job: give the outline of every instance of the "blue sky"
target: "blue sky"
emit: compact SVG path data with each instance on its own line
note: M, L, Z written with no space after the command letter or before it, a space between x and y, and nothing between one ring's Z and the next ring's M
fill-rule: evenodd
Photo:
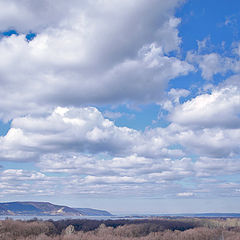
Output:
M109 210L114 213L156 213L227 212L239 212L240 184L240 143L240 37L239 33L240 5L238 1L175 0L91 1L49 1L0 1L0 95L0 202L30 200L45 201L77 207L89 207Z

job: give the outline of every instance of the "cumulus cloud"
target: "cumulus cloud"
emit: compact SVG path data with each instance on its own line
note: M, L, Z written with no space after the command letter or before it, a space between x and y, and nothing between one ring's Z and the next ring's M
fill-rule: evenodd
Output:
M103 118L102 114L95 108L90 107L88 108L74 109L58 108L50 115L45 118L30 118L32 117L18 118L14 119L12 123L12 127L6 136L1 137L2 153L3 158L9 158L9 156L5 157L4 152L8 154L16 152L17 157L21 157L15 150L23 151L23 161L25 157L25 154L30 155L32 160L44 152L75 151L86 152L90 151L91 153L104 152L118 153L122 151L127 151L138 134L135 130L122 127L120 128L114 126L113 122Z
M143 132L125 127L118 127L111 121L103 117L103 114L93 107L77 108L64 108L58 107L49 115L37 117L28 116L14 119L12 123L12 127L6 136L1 136L1 160L14 161L30 161L37 162L37 167L41 169L41 173L32 173L25 177L22 170L4 171L5 180L18 175L19 180L27 182L36 179L45 179L49 187L53 187L54 177L47 177L42 174L67 174L69 178L68 185L64 184L64 177L56 179L63 185L64 192L80 194L103 194L107 192L126 194L130 192L134 194L146 195L154 189L158 189L158 194L163 193L167 196L176 196L176 191L188 192L182 183L178 185L178 181L192 179L200 185L194 190L192 197L201 194L202 188L198 178L207 178L222 174L222 166L227 165L223 174L232 174L238 171L239 167L233 159L240 153L238 142L240 131L233 129L205 128L191 128L174 123L164 128L147 129ZM191 157L186 156L197 153L200 157L195 163ZM172 95L176 96L187 94L183 91ZM49 189L50 193L57 191ZM172 190L167 191L168 187Z
M33 117L29 116L13 119L12 126L6 136L0 137L1 145L1 152L0 156L2 160L8 160L37 161L42 154L61 152L78 152L95 154L102 153L106 153L113 156L123 156L136 153L140 156L157 158L158 157L176 157L185 155L180 149L169 149L169 144L164 138L164 130L156 136L156 131L148 130L144 132L125 127L118 127L111 121L103 117L102 113L93 107L77 108L64 108L58 107L50 114L44 117Z
M196 63L200 69L202 73L201 74L204 79L208 80L212 80L213 76L219 74L225 76L228 72L235 73L235 74L240 72L240 65L239 58L237 57L232 57L222 56L221 54L213 52L204 54L189 51L187 55L187 60L191 63ZM238 48L233 48L232 51L236 54L238 54Z
M237 139L239 139L240 135L240 129L236 129L224 130L217 128L212 129L194 130L184 130L177 136L180 143L184 146L191 152L197 154L204 156L219 157L230 157L235 156L240 153L240 149L237 143Z
M57 173L60 174L68 174L72 182L70 187L63 184L67 192L72 191L72 193L103 193L111 190L116 193L120 184L124 195L127 192L135 189L137 193L145 194L152 189L153 185L162 184L157 188L162 191L174 182L192 175L192 168L191 159L184 158L184 152L180 149L170 148L171 143L164 139L165 129L153 129L143 132L125 127L117 127L112 121L105 119L101 113L94 107L77 108L62 108L58 107L50 114L44 117L34 117L28 116L14 119L12 123L12 127L6 136L1 136L1 160L10 161L26 161L37 162L37 166L45 174ZM49 185L53 187L54 178L35 173L26 177L21 169L14 172L9 171L11 176L15 175L22 182L28 182L37 177L45 179ZM63 178L60 177L57 181L64 182ZM107 186L110 182L112 187ZM75 187L76 184L81 187Z
M166 2L153 0L149 1L123 1L119 2L113 1L73 1L69 2L61 1L56 6L50 1L45 0L40 3L27 1L15 1L11 0L6 11L10 13L2 16L0 28L4 29L11 26L21 34L1 38L0 43L0 76L2 101L0 105L1 118L6 120L26 114L33 113L39 114L50 110L56 106L78 106L91 103L95 104L132 101L143 102L155 101L160 98L169 80L178 76L184 75L193 70L192 66L179 58L167 56L169 52L178 51L181 42L177 28L180 20L173 16L174 10L181 1L174 0ZM37 32L36 38L29 42L25 40L25 33L31 30ZM1 0L2 5L6 4Z
M189 189L177 181L195 181L196 187L190 190L195 194L189 197L194 197L206 193L203 178L213 178L222 174L229 175L236 173L239 169L236 159L240 152L238 141L240 137L240 131L238 126L233 124L238 116L238 100L237 75L212 90L210 93L204 93L181 104L178 98L187 96L189 92L184 90L171 90L169 94L171 103L169 114L172 123L164 128L148 128L144 131L138 131L130 128L117 126L94 107L73 108L59 107L52 112L43 116L32 115L16 118L12 122L12 127L5 136L0 137L1 147L1 160L10 161L26 161L37 162L37 166L45 174L67 174L71 180L70 187L64 185L64 177L58 180L63 186L65 192L80 194L102 194L111 192L116 195L119 190L124 194L128 193L146 195L154 189L166 196L174 196L178 193L188 193ZM228 122L222 122L221 116L229 114ZM54 178L47 178L48 184L53 187ZM199 156L197 162L191 159L192 154ZM21 181L31 182L30 178L21 177ZM217 183L212 183L211 189L215 189ZM201 115L202 109L206 110L205 115ZM44 177L40 174L34 174L38 177ZM218 185L219 194L222 187ZM49 193L57 191L49 189ZM183 195L176 195L180 197L187 197ZM195 114L201 114L197 118ZM224 172L221 170L224 165Z
M181 144L186 150L191 152L200 156L223 157L229 157L236 156L240 153L240 149L237 143L238 141L240 130L240 117L239 119L240 100L239 75L234 75L217 86L213 86L205 92L201 92L195 97L193 97L180 103L178 98L171 97L173 92L173 96L177 94L172 90L167 94L170 96L162 105L168 112L167 120L169 120L170 124L167 129L168 129L169 136L175 136L175 142ZM184 90L178 90L178 93L184 94ZM169 141L174 141L174 140L169 137Z
M224 128L217 127L217 123L212 124L212 118L218 120L221 125L221 118L212 117L209 109L209 120L207 116L201 117L195 117L195 107L187 112L187 117L185 117L185 104L190 105L200 97L198 97L182 104L178 104L172 112L172 122L167 128L160 128L146 129L144 132L125 127L118 127L111 121L103 117L103 114L93 107L77 108L57 108L50 114L44 117L33 117L29 116L13 119L12 126L6 136L0 137L1 145L1 152L0 156L2 160L23 161L39 161L44 155L59 153L64 154L68 152L87 154L106 154L111 157L125 157L136 154L139 157L150 159L176 159L184 157L187 153L185 151L202 156L221 157L234 156L240 153L238 142L240 131L237 127L232 127L234 118L229 118L229 124ZM217 105L224 105L219 101L212 108L214 111ZM175 112L182 114L181 118L177 118ZM89 161L91 164L91 158L87 158L83 161ZM180 121L177 119L186 119L186 122ZM225 108L229 113L229 105ZM201 107L200 102L195 105ZM203 94L207 99L210 96ZM192 115L192 123L189 122L191 118ZM210 110L211 105L207 104Z
M177 123L184 126L190 126L200 128L210 128L215 127L235 129L240 127L240 120L239 116L240 112L240 89L239 85L233 84L224 84L220 86L212 89L211 93L203 93L192 99L176 106L171 112L169 118L171 122Z

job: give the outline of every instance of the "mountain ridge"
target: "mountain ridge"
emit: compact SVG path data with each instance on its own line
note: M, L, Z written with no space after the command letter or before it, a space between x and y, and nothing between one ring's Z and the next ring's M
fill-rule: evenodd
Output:
M14 202L6 202L0 203L0 215L7 215L11 216L18 215L32 215L39 216L43 215L52 216L111 216L112 214L104 210L100 210L88 208L74 208L63 205L56 205L49 202L45 202L25 201L18 201Z

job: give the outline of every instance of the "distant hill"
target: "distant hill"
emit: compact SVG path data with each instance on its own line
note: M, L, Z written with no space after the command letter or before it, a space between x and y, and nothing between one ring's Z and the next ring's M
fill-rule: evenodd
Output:
M8 202L4 203L0 203L0 215L28 215L39 216L43 215L54 216L101 216L99 215L106 216L111 216L111 214L110 213L106 211L87 208L72 208L67 206L55 205L51 203L47 202Z
M109 211L101 210L100 210L88 208L74 208L77 210L83 214L83 215L94 216L111 216L113 215L108 212Z

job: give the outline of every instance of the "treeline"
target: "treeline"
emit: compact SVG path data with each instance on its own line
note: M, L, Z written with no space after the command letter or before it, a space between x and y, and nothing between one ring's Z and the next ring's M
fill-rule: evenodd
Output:
M110 220L101 220L73 219L69 219L67 220L53 221L49 221L52 222L56 229L58 234L60 234L67 226L72 225L73 225L75 230L77 231L81 231L86 232L96 230L100 225L104 225L107 227L116 228L120 226L129 225L138 225L140 226L136 226L141 229L142 233L140 234L145 235L146 235L152 232L157 232L167 230L178 230L182 231L193 228L201 225L195 221L190 221L184 220L186 221L171 219L173 220L161 219L140 219L130 220L126 219Z
M208 219L186 218L184 219L153 219L131 220L105 220L100 221L96 220L85 220L81 219L54 221L43 221L35 219L27 221L13 220L9 219L0 221L0 239L3 240L110 240L114 239L119 240L138 240L217 240L240 240L240 219Z

